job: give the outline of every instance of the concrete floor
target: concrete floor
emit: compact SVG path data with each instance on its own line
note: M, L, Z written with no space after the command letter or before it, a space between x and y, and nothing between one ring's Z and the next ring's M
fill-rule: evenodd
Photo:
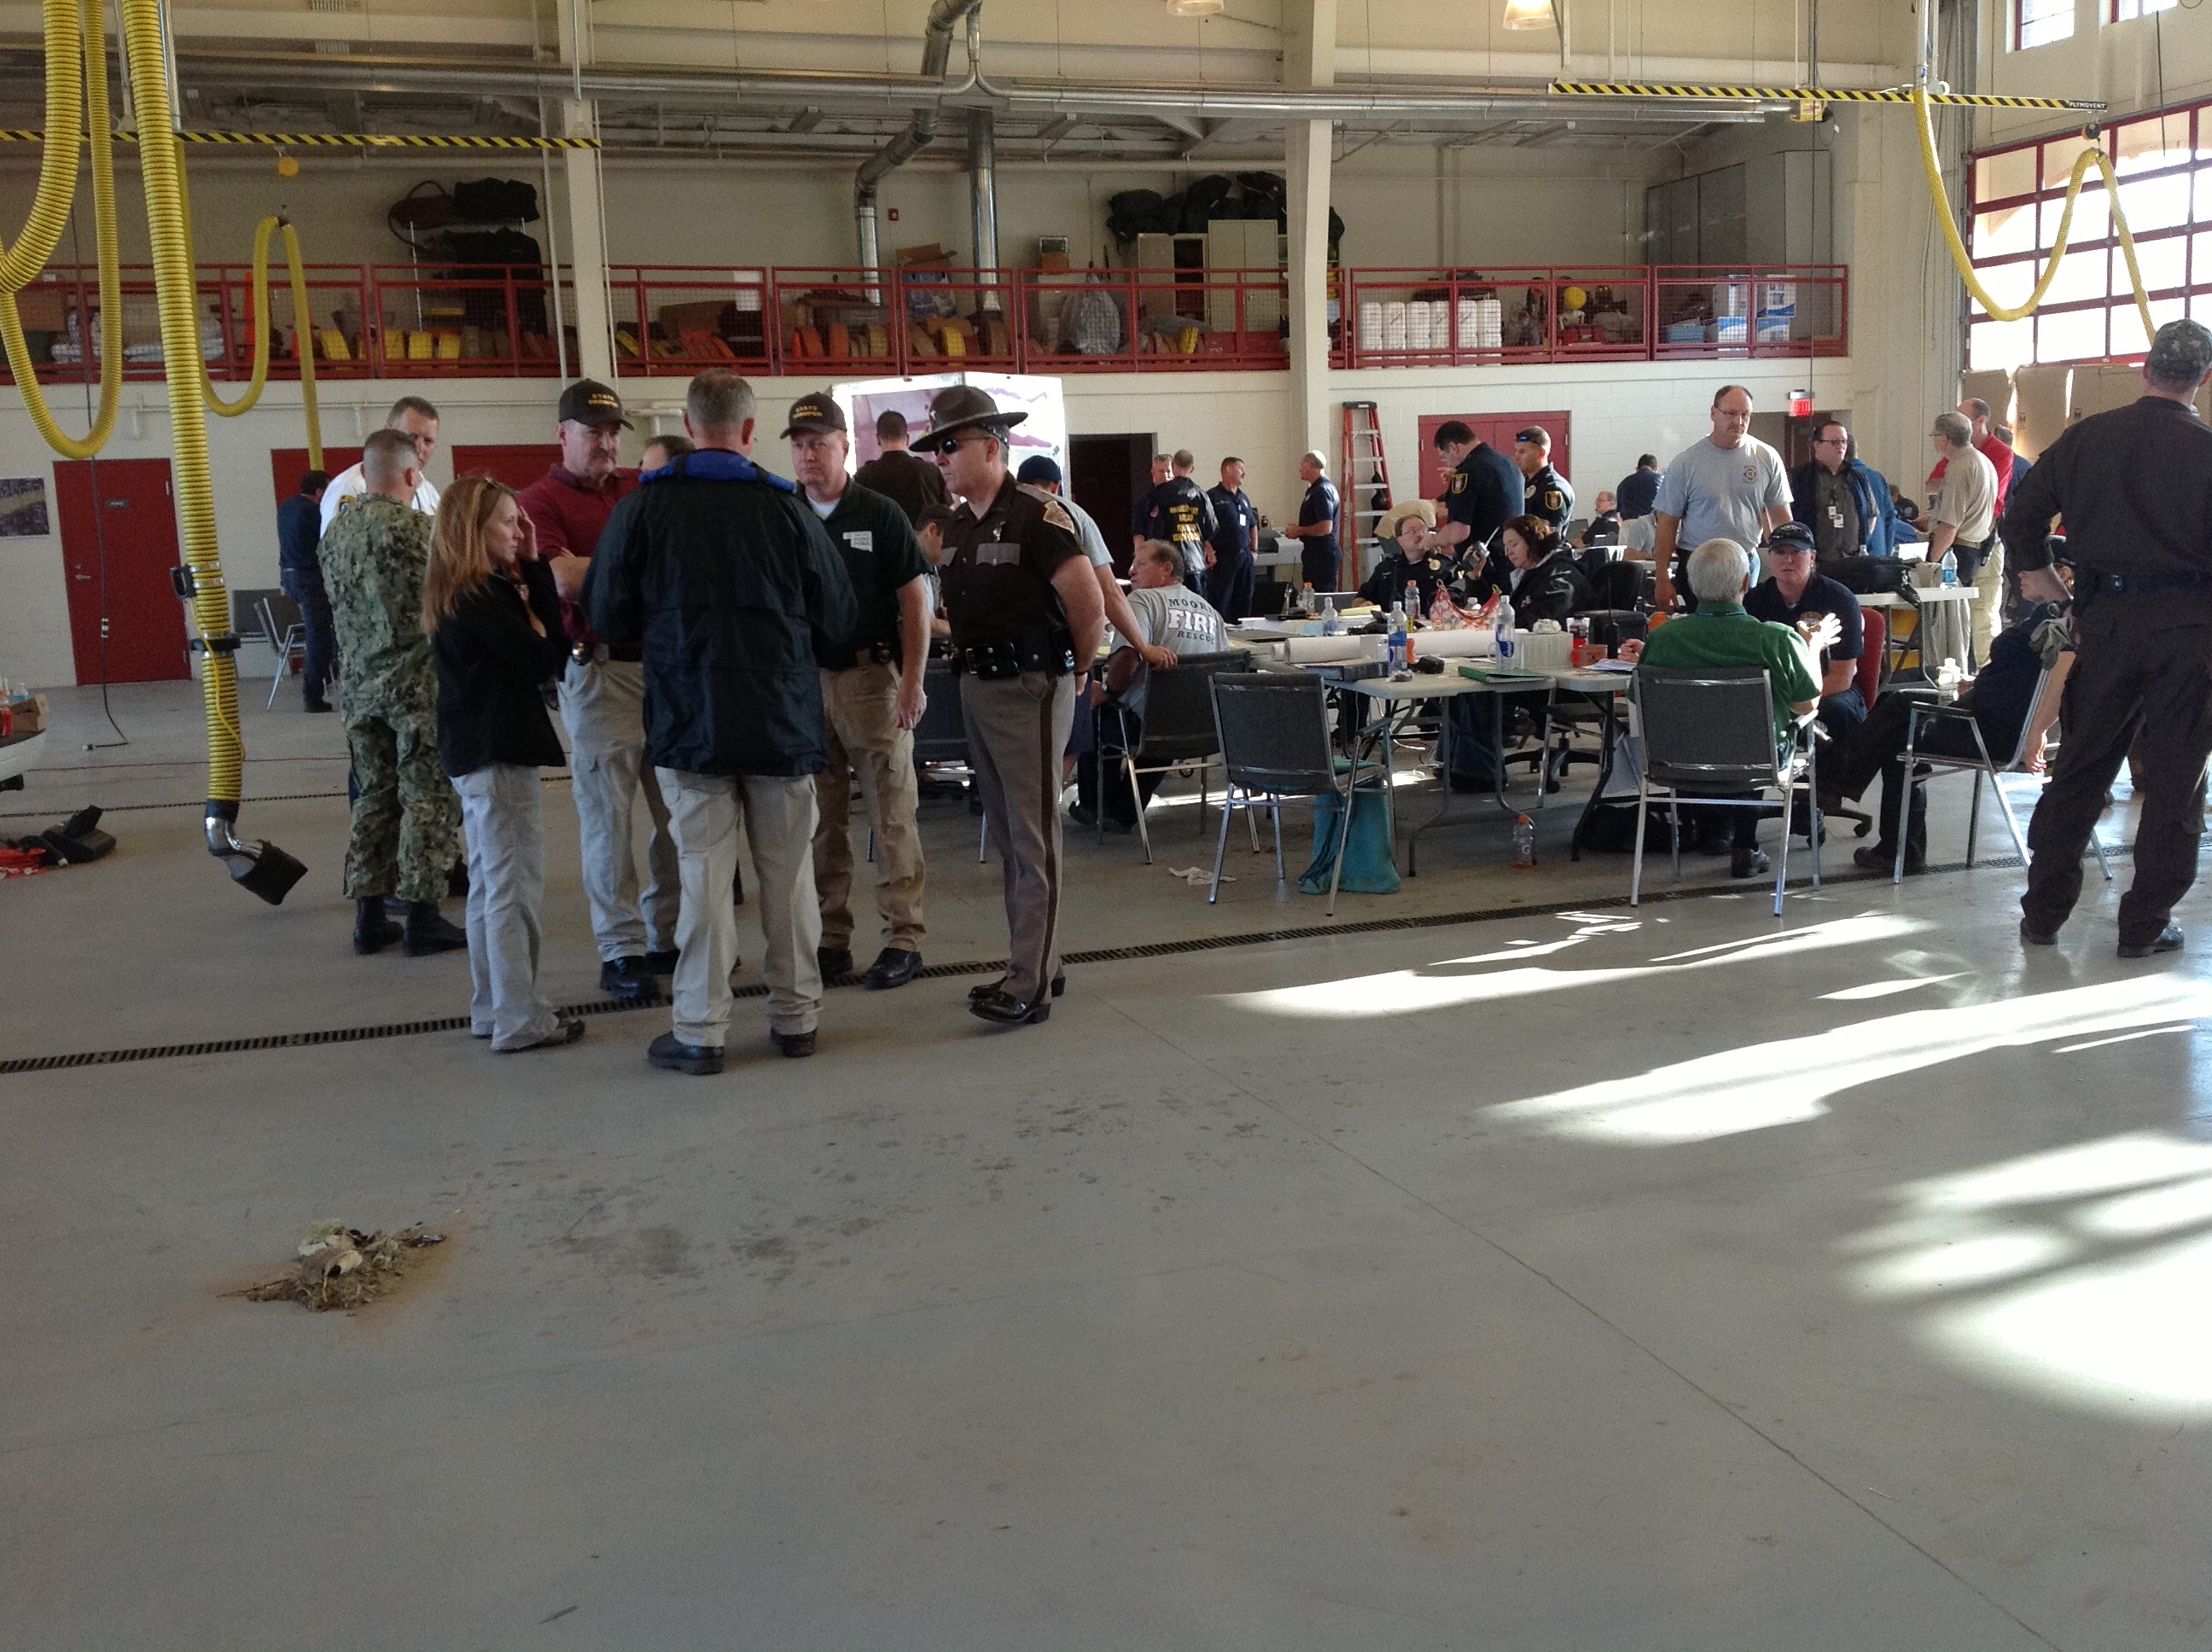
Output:
M2212 1112L2195 1064L2212 994L2202 953L2124 965L2100 881L2056 953L2021 956L2014 866L1831 884L1783 918L1698 862L1700 896L1624 909L1625 857L1510 871L1492 825L1437 838L1402 896L1344 900L1340 922L1532 908L1528 914L1080 964L1048 1026L997 1034L961 1012L968 976L830 996L816 1060L770 1057L758 1002L741 1002L729 1073L691 1081L642 1065L659 1012L599 1014L579 1048L507 1060L453 1032L19 1072L0 1081L0 1646L13 1648L2202 1648L2210 1641ZM0 801L4 833L100 800L123 847L100 865L0 884L9 982L0 1060L449 1017L465 1007L462 961L351 957L336 884L343 797L251 804L244 821L315 868L281 909L234 891L198 846L194 702L166 686L116 695L131 748L88 755L98 696L61 695L54 766ZM1220 905L1139 861L1131 841L1075 848L1067 944L1077 952L1323 924L1247 854ZM231 1299L325 1216L374 1226L426 1219L454 1236L400 1296L352 1318ZM929 818L933 964L998 957L997 882L957 804ZM338 730L288 709L247 720L252 798L339 789ZM548 978L571 1001L593 996L565 785L550 782ZM1938 787L1937 853L1960 842L1957 782Z

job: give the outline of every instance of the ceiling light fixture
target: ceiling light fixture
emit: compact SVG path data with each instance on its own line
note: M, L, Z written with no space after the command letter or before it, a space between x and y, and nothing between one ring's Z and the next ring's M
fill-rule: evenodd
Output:
M1225 0L1168 0L1167 10L1173 16L1200 18L1219 14L1225 9Z
M1509 30L1532 30L1550 28L1556 26L1552 0L1507 0L1503 20L1503 27Z

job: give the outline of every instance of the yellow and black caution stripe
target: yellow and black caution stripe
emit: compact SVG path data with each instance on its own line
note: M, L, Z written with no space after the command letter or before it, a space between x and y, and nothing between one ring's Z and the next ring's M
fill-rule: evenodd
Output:
M402 134L279 133L185 131L176 134L180 142L189 143L281 148L343 147L368 149L432 149L534 150L595 149L602 146L595 137L571 137ZM39 129L0 129L0 142L42 143L46 134ZM125 129L115 135L121 142L136 143L137 133Z
M1853 88L1559 81L1552 82L1547 90L1555 94L1661 99L1911 104L1916 95L1915 88ZM2102 101L1929 91L1926 100L1934 106L2100 112L2109 106Z

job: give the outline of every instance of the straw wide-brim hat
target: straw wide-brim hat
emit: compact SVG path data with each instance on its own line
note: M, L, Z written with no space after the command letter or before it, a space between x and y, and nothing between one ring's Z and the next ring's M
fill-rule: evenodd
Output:
M1377 527L1378 537L1385 540L1395 539L1401 524L1408 518L1418 518L1428 529L1435 528L1435 507L1433 501L1425 499L1415 499L1396 504L1382 514Z

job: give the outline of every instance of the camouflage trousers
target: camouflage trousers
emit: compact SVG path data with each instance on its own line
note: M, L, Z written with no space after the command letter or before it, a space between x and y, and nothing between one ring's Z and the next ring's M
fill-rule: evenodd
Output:
M459 799L439 759L434 713L400 714L382 716L347 712L346 732L359 796L352 806L345 872L345 895L355 900L395 895L405 900L434 902L444 898L452 869L463 855L463 835Z

